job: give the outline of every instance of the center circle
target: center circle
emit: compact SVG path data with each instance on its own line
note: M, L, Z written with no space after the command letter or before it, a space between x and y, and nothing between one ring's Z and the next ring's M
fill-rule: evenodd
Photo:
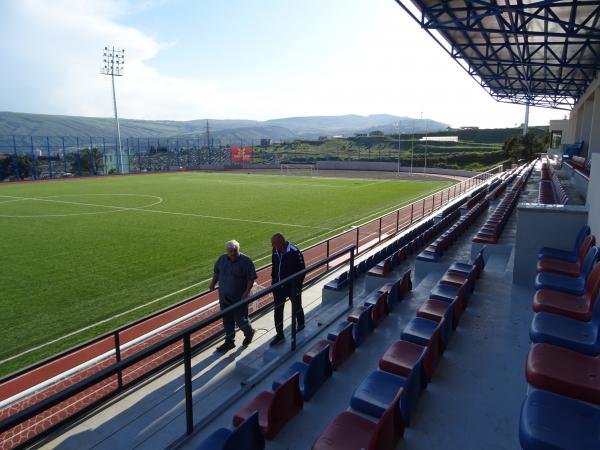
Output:
M107 214L147 208L157 205L163 202L162 197L145 194L130 194L113 193L109 194L65 194L40 197L15 197L13 202L20 202L24 201L46 203L65 204L75 206L79 205L87 207L97 207L103 209L98 211L52 214L29 214L25 215L11 214L4 214L0 213L0 217L11 218L36 218L77 216ZM102 197L112 198L120 198L125 197L142 198L146 202L140 205L127 206L104 204L96 204L92 199L104 198ZM85 200L86 197L91 197L90 201ZM72 200L74 198L79 200Z

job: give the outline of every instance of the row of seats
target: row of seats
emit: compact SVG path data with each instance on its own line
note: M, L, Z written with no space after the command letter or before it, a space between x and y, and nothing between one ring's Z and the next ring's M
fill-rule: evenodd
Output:
M218 429L203 441L197 450L207 450L228 449L235 450L259 450L265 448L265 439L274 439L284 426L302 410L305 401L310 401L320 388L331 376L354 352L364 341L368 335L393 308L393 304L402 300L412 288L411 272L407 271L399 280L384 285L351 311L346 321L342 322L324 339L317 342L305 352L301 361L295 362L272 383L272 391L262 391L233 416L233 429L225 428Z
M384 277L397 265L413 253L417 251L429 242L442 231L445 230L443 234L437 238L422 251L417 258L421 257L424 258L431 253L436 260L456 238L474 219L482 210L479 208L474 208L465 215L461 219L460 207L465 207L469 203L470 199L466 199L461 202L457 203L436 216L437 222L406 245L400 248L398 252L392 256L387 258L376 265L366 273L370 276ZM478 189L472 198L477 198L481 199L486 193L485 186ZM460 218L459 222L450 227L451 224Z
M570 165L574 168L580 171L589 176L591 168L591 159L586 159L585 157L577 156L573 156L569 162Z
M381 250L358 263L355 268L355 276L358 277L366 273L371 276L384 277L409 256L415 253L428 243L452 222L456 220L459 209L465 205L470 199L466 198L447 207L438 215L442 219L435 224L433 219L429 219L399 238L394 240ZM338 291L344 289L349 281L349 271L344 271L336 278L325 285L325 289ZM478 193L487 191L487 186L481 186L470 195L475 197Z
M466 305L466 301L484 267L483 249L473 263L456 263L451 266L411 321L406 326L401 333L399 340L390 345L379 360L378 368L367 375L354 391L350 401L350 410L342 412L332 419L313 445L313 450L343 450L353 448L376 450L393 450L404 433L404 427L410 424L411 415L415 408L421 391L431 379L450 336L450 330L458 325L457 319Z
M541 179L539 183L539 189L538 202L542 204L567 204L569 200L565 190L551 164L545 162L542 164L541 175Z
M521 409L519 437L524 450L552 449L600 449L600 339L600 265L597 261L599 253L589 227L585 226L577 233L572 251L544 247L538 254L538 274L536 278L536 291L533 301L534 316L530 328L530 339L532 343L526 362L526 380L531 387Z
M409 255L413 254L415 250L420 244L425 237L425 233L433 224L433 219L429 219L399 238L394 240L378 252L372 255L360 262L355 266L355 276L358 277L365 274L371 269L383 260L389 258L390 270L401 262ZM324 287L325 289L338 291L344 289L347 285L349 281L349 270L346 270L333 280L327 283Z
M493 244L497 243L504 228L513 210L517 203L522 190L524 187L531 172L530 167L519 179L513 188L508 192L489 217L478 233L473 239L473 242L488 244ZM508 178L505 182L509 183Z
M468 212L461 216L459 220L449 228L431 244L417 256L417 260L432 262L437 262L438 260L444 253L458 238L489 206L489 200L485 199L475 206L471 208ZM482 192L483 197L486 192Z
M480 202L486 195L488 191L488 188L484 186L484 188L478 190L472 194L464 205L464 208L469 209L473 208L475 206L480 203Z

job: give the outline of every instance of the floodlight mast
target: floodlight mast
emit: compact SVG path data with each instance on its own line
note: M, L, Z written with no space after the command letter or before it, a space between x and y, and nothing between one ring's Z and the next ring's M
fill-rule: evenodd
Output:
M119 173L124 174L123 157L120 128L117 109L115 86L114 76L123 76L124 66L124 49L115 50L114 46L110 48L106 45L103 50L103 66L100 74L111 75L114 113L115 119L115 128L117 137L117 141L119 158Z

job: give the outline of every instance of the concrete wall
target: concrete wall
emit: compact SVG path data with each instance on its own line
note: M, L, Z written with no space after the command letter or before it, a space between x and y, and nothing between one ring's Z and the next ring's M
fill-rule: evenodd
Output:
M397 163L393 162L359 161L318 161L317 166L319 170L355 170L378 171L386 171L395 172L398 168ZM478 172L463 170L432 168L427 168L427 173L443 175L470 177L476 176L480 173ZM423 167L413 167L413 173L423 173ZM400 168L400 172L410 172L410 168L402 166Z
M600 240L600 153L592 153L592 161L591 174L596 174L590 178L588 186L587 204L589 207L589 216L588 223L593 233L594 233L598 240Z
M527 204L519 204L517 208L517 233L516 238L513 283L532 288L536 274L537 254L539 249L546 246L571 250L574 242L574 238L581 227L588 222L588 208L584 206Z

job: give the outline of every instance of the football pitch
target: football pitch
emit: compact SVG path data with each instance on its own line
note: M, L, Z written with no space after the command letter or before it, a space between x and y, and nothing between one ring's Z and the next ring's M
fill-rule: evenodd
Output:
M0 185L0 376L206 289L215 259L223 252L223 243L231 238L240 241L242 251L253 258L257 268L270 262L270 236L279 230L291 241L305 247L450 185L449 181L404 181L389 179L361 179L222 173L170 173L151 175L84 179L49 182Z

